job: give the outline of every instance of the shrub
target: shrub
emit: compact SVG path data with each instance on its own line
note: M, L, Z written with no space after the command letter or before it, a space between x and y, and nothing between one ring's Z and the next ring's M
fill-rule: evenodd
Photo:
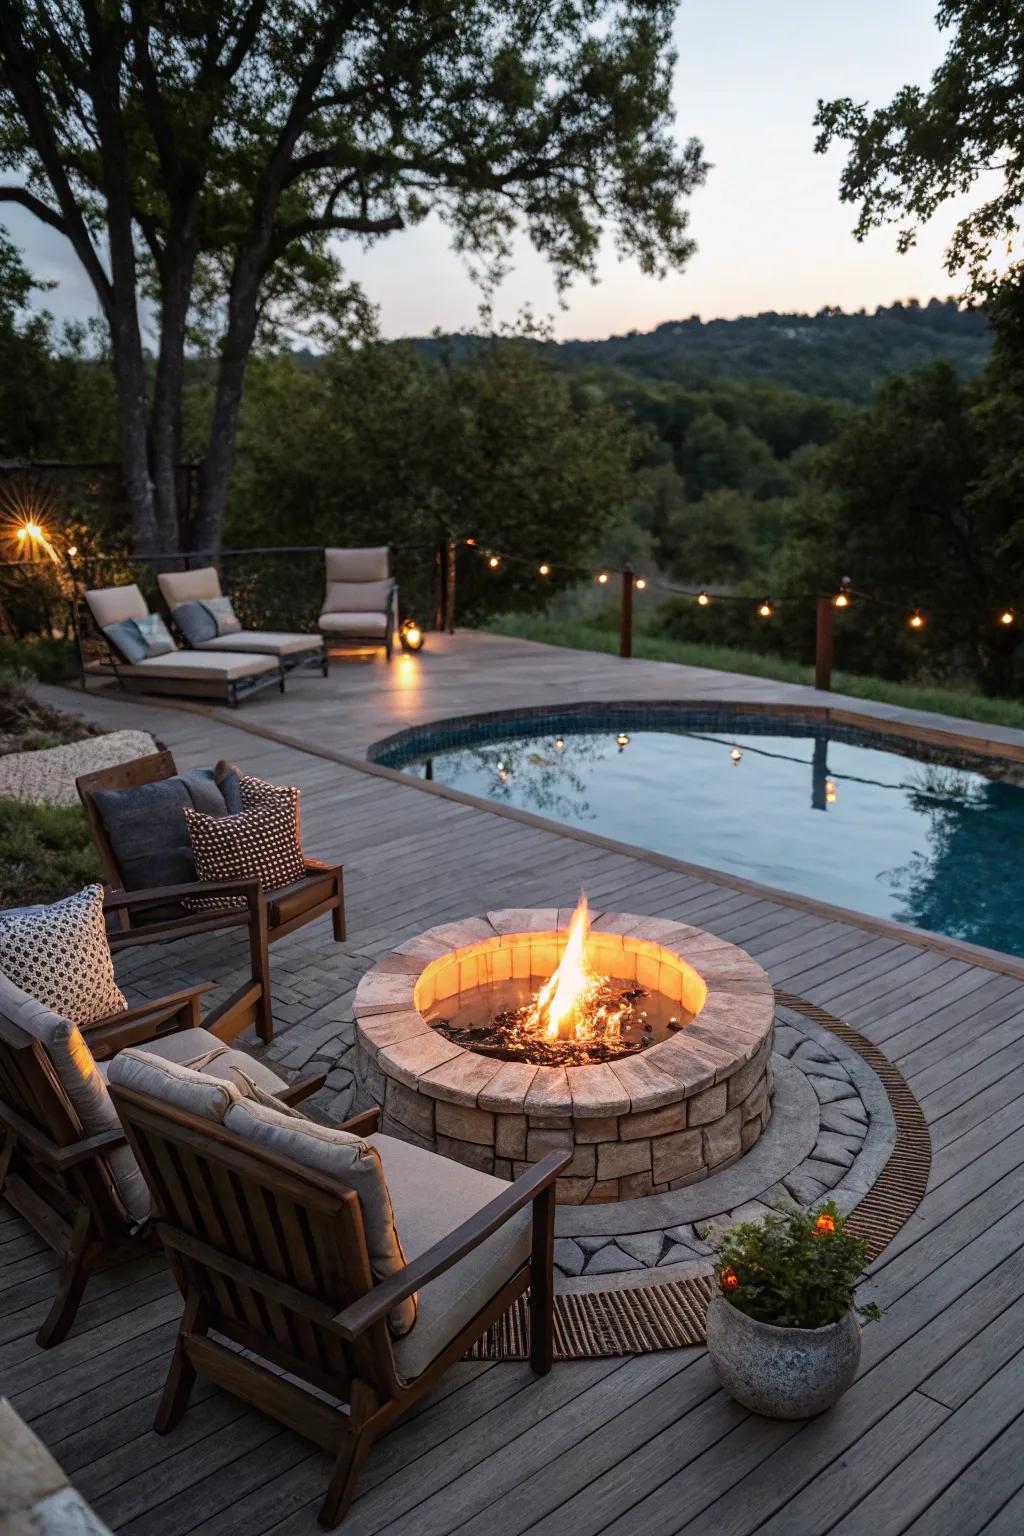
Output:
M43 682L60 683L73 679L78 673L77 653L73 640L47 637L30 640L16 640L4 635L0 640L0 670L22 670Z
M730 1229L722 1238L715 1273L721 1292L731 1304L754 1319L777 1326L816 1329L839 1321L852 1306L863 1319L875 1319L882 1314L874 1304L857 1307L853 1293L866 1261L865 1241L845 1230L845 1220L831 1200L816 1211L802 1210L766 1216L762 1221L742 1223Z
M0 907L21 906L49 903L102 879L102 872L83 810L78 806L37 805L11 800L0 800Z

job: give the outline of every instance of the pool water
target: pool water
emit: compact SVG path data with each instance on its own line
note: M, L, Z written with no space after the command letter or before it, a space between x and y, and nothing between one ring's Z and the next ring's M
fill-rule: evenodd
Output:
M791 718L699 716L661 709L605 711L591 719L578 714L508 722L492 718L409 731L374 754L377 760L491 800L538 813L566 824L772 886L1018 955L1024 955L1024 787L978 771L977 759L954 759L923 747L921 758L886 749L884 736Z

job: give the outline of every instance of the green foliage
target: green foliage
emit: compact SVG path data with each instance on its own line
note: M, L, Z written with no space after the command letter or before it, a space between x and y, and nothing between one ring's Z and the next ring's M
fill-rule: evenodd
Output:
M59 683L67 681L76 675L78 668L77 653L72 640L48 638L16 641L8 637L0 637L0 689L5 677L15 672L28 673L42 682Z
M741 1223L730 1229L721 1240L715 1272L721 1292L736 1309L759 1321L779 1327L817 1329L840 1321L853 1306L864 1319L876 1319L882 1315L875 1303L856 1307L854 1289L866 1262L865 1240L850 1233L834 1201L829 1201L817 1211L801 1210L765 1216L761 1221Z
M88 884L102 880L100 865L83 810L78 806L31 805L23 802L0 799L0 906L5 907L47 903L68 895Z
M987 0L939 0L936 25L948 33L947 54L926 88L903 85L889 104L873 111L848 97L818 104L819 152L838 140L850 142L850 153L841 181L841 200L860 206L855 233L859 239L881 224L900 223L898 247L903 252L915 244L917 232L949 199L963 198L982 181L984 199L959 218L945 256L949 273L965 270L974 295L987 296L1000 287L1019 288L1024 278L1024 264L1017 260L1004 267L1001 257L1012 250L1024 202L1024 165L1020 153L1020 124L1024 106L1024 34L1018 5Z

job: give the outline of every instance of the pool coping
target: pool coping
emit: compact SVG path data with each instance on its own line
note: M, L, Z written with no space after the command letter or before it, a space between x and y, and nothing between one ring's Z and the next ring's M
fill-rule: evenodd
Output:
M680 859L486 799L385 766L369 757L343 752L198 701L175 701L153 697L146 700L148 706L212 718L246 733L339 766L480 811L673 871L781 906L840 923L1024 981L1024 960L975 944L881 918ZM656 706L736 714L801 715L820 721L853 725L880 735L891 735L1024 763L1024 745L994 741L981 736L861 713L843 706L687 698L655 701ZM548 704L494 712L512 718L562 711L569 714L583 710L582 704ZM487 717L478 713L421 722L409 731ZM593 707L614 708L614 701L591 701ZM645 700L631 700L624 707L643 708ZM369 744L369 753L391 737Z

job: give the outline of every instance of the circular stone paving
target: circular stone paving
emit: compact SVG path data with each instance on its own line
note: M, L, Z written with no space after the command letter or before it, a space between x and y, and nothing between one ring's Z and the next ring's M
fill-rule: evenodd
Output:
M714 1251L708 1237L734 1223L798 1205L812 1207L831 1197L847 1215L870 1191L888 1161L896 1141L896 1124L886 1089L863 1057L826 1029L790 1007L777 1008L775 1028L775 1094L773 1119L754 1148L729 1168L685 1189L602 1207L559 1208L555 1256L560 1291L605 1290L682 1279L707 1269Z

